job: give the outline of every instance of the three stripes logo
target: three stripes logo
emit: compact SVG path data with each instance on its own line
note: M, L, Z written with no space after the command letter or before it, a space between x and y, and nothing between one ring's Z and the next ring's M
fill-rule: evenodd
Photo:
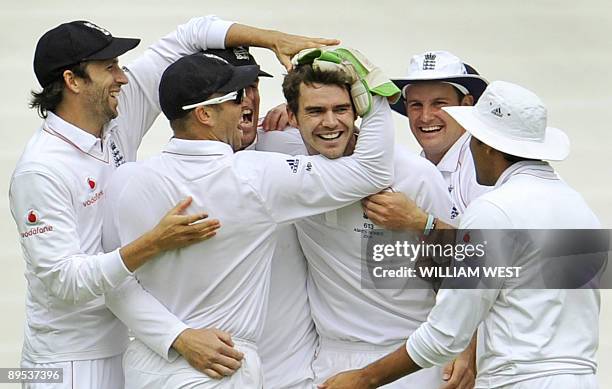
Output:
M500 118L503 117L503 114L500 107L497 107L491 111L492 114Z
M430 53L426 53L428 54L425 54L423 65L423 69L421 70L434 70L436 65L436 54Z
M299 159L288 159L286 160L290 168L293 173L297 173L298 171L299 163Z

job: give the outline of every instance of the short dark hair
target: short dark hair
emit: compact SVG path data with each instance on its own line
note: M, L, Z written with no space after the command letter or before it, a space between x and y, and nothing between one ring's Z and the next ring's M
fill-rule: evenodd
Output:
M32 90L31 95L32 97L29 104L29 107L37 110L38 114L41 118L46 118L49 111L56 112L57 106L62 102L64 87L63 70L60 76L54 81L49 84L39 92ZM86 70L87 62L81 62L66 69L72 71L75 75L88 81L91 80Z
M528 158L522 157L517 156L508 154L502 152L503 158L508 162L512 164L513 164L524 161L537 161L537 159Z
M285 76L282 86L287 105L292 113L297 114L299 108L300 86L302 83L308 86L311 86L316 83L326 85L336 85L346 89L350 94L350 80L348 76L342 72L328 71L320 71L313 69L312 65L308 64L298 66L293 69Z

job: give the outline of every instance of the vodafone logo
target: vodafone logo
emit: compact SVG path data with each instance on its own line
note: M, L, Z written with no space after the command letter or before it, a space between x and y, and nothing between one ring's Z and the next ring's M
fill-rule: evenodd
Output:
M94 178L88 177L87 180L87 184L90 189L90 190L94 191L97 185L97 184Z
M26 224L30 225L37 224L40 219L38 212L32 209L27 212L25 220L26 220Z

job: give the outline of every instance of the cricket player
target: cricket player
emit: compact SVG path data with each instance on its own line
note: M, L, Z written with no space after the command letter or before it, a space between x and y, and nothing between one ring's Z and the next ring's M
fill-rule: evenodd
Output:
M191 192L194 198L191 211L203 210L223 221L223 227L207 245L198 244L179 250L165 252L135 272L141 285L181 320L193 328L216 328L230 333L236 348L244 354L241 367L233 375L217 381L194 369L181 356L168 360L147 347L138 338L129 345L124 361L127 388L173 388L188 384L200 387L260 388L262 384L262 372L256 344L262 332L269 288L270 268L280 226L300 218L335 209L388 186L393 178L393 129L390 109L386 98L371 96L370 113L364 117L360 139L352 156L332 161L321 156L289 157L281 154L244 151L234 154L241 146L242 90L256 80L260 68L256 66L233 66L206 53L199 53L181 58L165 71L160 84L160 104L175 134L160 155L144 162L124 164L113 176L107 190L109 200L104 225L104 238L121 245L141 233L173 202ZM349 86L361 80L348 73L336 75L345 81L342 91L349 97Z
M301 245L308 261L309 276L308 293L313 316L320 338L320 345L313 365L316 380L320 382L341 370L365 366L404 342L406 329L415 328L424 321L435 300L435 294L431 286L425 285L423 290L392 290L364 288L361 282L361 246L362 234L370 232L377 227L364 214L359 203L354 203L338 210L296 221ZM304 64L285 78L283 85L290 127L282 131L265 132L263 136L286 140L286 145L277 142L263 146L269 151L291 152L294 144L299 142L302 137L309 155L322 155L331 159L352 154L354 146L356 113L351 104L338 90L337 80L328 77L328 73ZM452 203L441 175L430 162L396 145L395 150L395 179L389 190L403 193L416 201L418 205L448 221L451 217ZM440 369L433 369L397 383L397 388L412 385L424 388L439 388L443 383ZM474 373L469 368L469 351L454 372L460 382L464 373L466 382L473 382ZM320 123L326 123L326 128L314 130Z
M313 385L312 363L318 339L312 318L306 289L307 267L294 224L279 226L278 241L272 260L268 306L262 335L257 344L263 367L265 388L286 389L311 389ZM258 79L252 84L246 87L242 105L240 128L242 132L242 148L248 150L276 150L279 143L283 144L283 151L290 155L308 155L297 130L293 129L297 134L297 140L289 138L289 142L285 141L291 130L286 133L278 131L267 132L263 131L259 117L260 96L258 86L260 77L272 77L269 73L260 70ZM239 47L222 50L208 50L204 52L216 55L235 66L257 65L255 59L246 48Z
M45 120L30 140L13 173L9 191L11 211L19 232L26 265L25 275L28 282L26 318L22 366L30 368L63 368L63 384L25 383L26 388L123 388L121 357L128 341L126 327L105 307L103 295L131 277L133 271L164 250L184 246L211 237L219 226L218 221L205 221L205 214L182 215L191 200L180 201L161 221L111 252L103 254L101 243L101 220L106 201L106 183L119 165L136 158L136 150L142 138L160 112L157 96L159 80L164 69L173 61L185 55L210 47L222 48L226 45L249 44L275 48L278 58L288 65L288 56L305 47L313 47L330 41L298 37L236 24L210 16L193 19L151 46L145 53L126 68L119 67L117 57L137 46L140 40L113 37L110 32L88 21L76 21L62 24L45 33L37 44L34 60L34 71L43 91L33 93L32 105ZM203 352L209 344L203 334L182 328L157 341L169 348L176 339L188 338L180 348L195 364L207 359Z
M590 389L597 388L595 355L597 350L600 297L597 289L568 290L564 289L522 289L520 281L497 280L487 289L443 289L439 291L436 304L426 322L419 327L398 350L362 369L340 374L328 380L321 388L332 389L345 388L356 389L377 387L423 368L444 363L462 351L479 325L479 344L477 388L529 389L534 388L555 388ZM563 181L545 160L564 160L569 153L569 140L562 131L547 126L547 114L545 106L535 94L517 85L501 81L490 84L474 107L444 107L445 111L472 135L470 144L479 183L494 188L469 204L461 220L460 230L481 230L485 240L499 248L502 255L511 259L508 263L532 264L547 242L536 239L538 229L596 229L600 227L599 221L580 195ZM532 231L526 241L515 241L490 229L501 230L524 229Z
M469 146L470 135L450 117L442 108L448 106L473 106L489 83L476 70L451 53L444 51L429 51L412 57L410 61L408 74L405 78L392 80L402 91L402 99L391 107L397 112L408 117L411 131L422 149L421 155L434 164L442 174L454 204L452 224L456 225L458 217L472 200L485 193L488 188L477 183ZM371 196L363 202L366 213L370 219L380 225L393 230L414 229L423 229L427 222L428 214L414 207L414 203L400 193L383 193Z

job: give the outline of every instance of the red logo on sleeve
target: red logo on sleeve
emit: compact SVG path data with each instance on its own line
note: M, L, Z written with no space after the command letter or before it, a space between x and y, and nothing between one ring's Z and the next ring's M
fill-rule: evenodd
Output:
M35 210L31 209L33 210L29 210L26 216L26 223L32 225L32 224L36 224L39 220L39 218L38 214Z
M89 187L92 191L95 190L96 186L97 185L95 180L93 178L89 177L87 179L87 183Z

